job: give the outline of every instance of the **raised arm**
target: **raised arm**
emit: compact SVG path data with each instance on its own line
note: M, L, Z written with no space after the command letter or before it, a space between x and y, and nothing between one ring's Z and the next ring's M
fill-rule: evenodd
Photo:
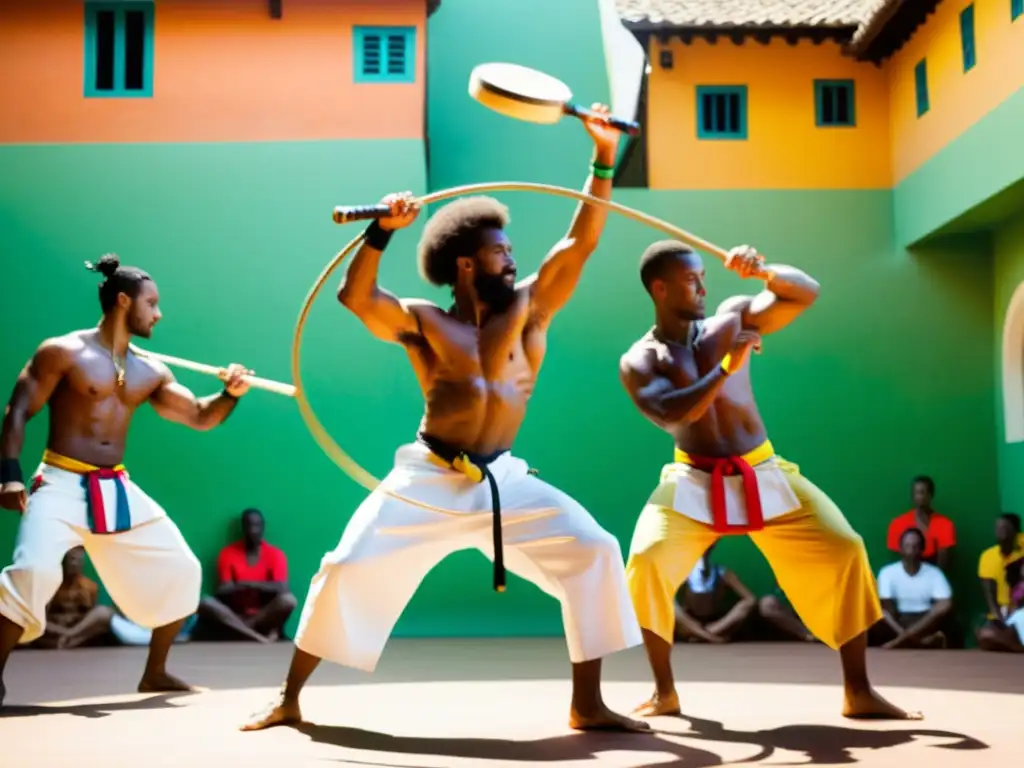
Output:
M243 378L249 372L242 366L232 363L223 376L225 383L224 389L219 393L198 399L188 388L176 381L170 370L161 364L155 364L160 366L162 377L161 383L150 397L150 402L156 412L163 418L199 431L207 431L223 423L232 412L237 404L238 400L249 389Z
M654 351L638 346L626 353L620 360L620 380L636 406L650 420L661 428L694 422L700 419L713 402L728 376L742 368L749 356L751 349L759 343L758 333L751 331L740 331L732 349L722 361L701 378L688 386L680 388L674 386L671 381L657 371Z
M744 328L753 329L764 335L776 332L787 326L815 302L819 294L820 286L814 279L795 267L784 265L765 265L761 256L749 246L741 246L732 250L725 267L745 278L752 277L761 270L769 271L773 276L765 282L765 289L754 296L738 296L728 299L719 306L717 313L722 314L736 313L741 316Z
M550 251L536 274L527 279L530 291L532 323L545 326L571 297L579 281L584 265L597 246L608 216L607 209L581 202L575 212L567 234ZM590 172L582 192L606 200L611 198L613 172L620 134L600 119L591 119L583 121L595 145ZM593 111L603 114L608 113L608 107L594 104Z
M41 344L19 375L5 411L0 438L0 507L17 511L24 511L27 504L27 496L19 460L24 441L26 425L48 402L54 391L73 363L74 353L62 339L50 339Z
M422 336L419 318L415 308L428 302L413 300L401 300L378 284L379 261L394 231L409 225L415 220L419 210L410 193L387 195L382 202L391 206L393 215L373 222L367 229L363 245L359 248L339 286L338 298L342 305L354 313L375 337L386 342L401 344Z

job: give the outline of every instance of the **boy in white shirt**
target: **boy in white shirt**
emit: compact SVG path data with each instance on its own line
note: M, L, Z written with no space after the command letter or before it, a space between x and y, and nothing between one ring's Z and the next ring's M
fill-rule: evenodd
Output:
M952 589L947 579L939 568L921 560L926 540L919 528L908 528L900 538L901 560L883 567L878 574L878 593L882 604L884 624L893 636L882 648L924 648L945 647L947 640L941 627L952 611Z

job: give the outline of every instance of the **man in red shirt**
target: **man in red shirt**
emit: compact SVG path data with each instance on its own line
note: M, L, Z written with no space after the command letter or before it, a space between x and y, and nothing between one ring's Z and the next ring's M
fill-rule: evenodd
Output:
M204 598L199 606L200 615L216 628L229 630L227 636L239 636L263 643L273 642L280 639L284 624L297 606L297 600L289 590L287 579L287 561L284 552L264 541L265 522L262 513L253 507L244 511L241 518L243 538L223 548L218 559L218 588L214 596Z
M936 565L945 573L949 574L952 563L952 553L956 540L955 527L951 519L935 512L931 505L935 489L934 481L929 476L917 476L912 483L912 497L913 509L897 517L890 523L887 539L887 549L900 554L902 534L910 528L918 528L925 536L925 547L923 551L923 560Z

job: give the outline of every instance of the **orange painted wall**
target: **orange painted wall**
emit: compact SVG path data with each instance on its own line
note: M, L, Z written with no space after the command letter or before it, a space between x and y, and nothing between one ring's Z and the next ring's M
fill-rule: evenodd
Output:
M965 74L962 67L959 15L968 0L946 0L885 67L890 86L890 106L894 178L898 183L1024 85L1024 16L1010 22L1010 0L974 0L976 65ZM919 119L916 113L914 67L923 57L927 60L930 110Z
M655 40L651 43L647 122L649 181L651 189L865 189L891 187L892 178L889 145L888 95L885 73L877 68L842 56L836 44L803 42L794 47L779 39L767 45L750 42L739 46L721 39L715 45L699 40L687 46L676 40L664 45ZM696 90L697 85L746 85L748 89L748 138L745 142L697 139ZM815 125L814 79L851 79L855 80L856 128L820 128ZM673 70L662 69L658 59L664 46L673 52Z
M19 2L0 1L0 112L0 143L153 142L193 142L390 138L422 138L424 125L426 8L423 0L283 0L283 19L270 19L267 0L157 0L155 7L154 94L150 99L84 98L84 14L82 0L38 0ZM416 25L416 81L411 84L356 84L353 80L353 25Z

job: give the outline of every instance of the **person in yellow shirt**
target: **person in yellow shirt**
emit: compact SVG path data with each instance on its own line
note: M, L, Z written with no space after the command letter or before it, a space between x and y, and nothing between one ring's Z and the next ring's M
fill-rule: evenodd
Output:
M1024 565L1024 538L1021 534L1021 517L1012 513L1003 513L996 519L996 545L984 551L979 558L978 573L988 608L987 622L975 632L980 649L992 651L1015 652L1024 651L1015 630L1007 625L1006 620L1015 608L1012 597L1015 589L1022 581Z

